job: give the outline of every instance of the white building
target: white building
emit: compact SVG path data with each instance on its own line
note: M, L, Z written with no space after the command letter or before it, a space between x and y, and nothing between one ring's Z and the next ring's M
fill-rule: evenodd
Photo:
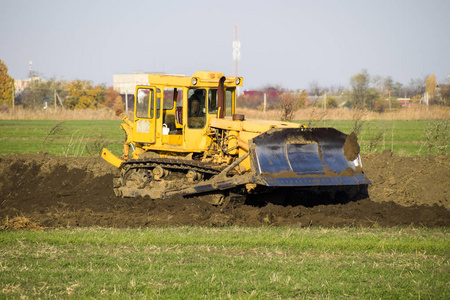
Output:
M134 94L136 85L149 85L148 79L148 75L161 74L165 74L163 73L141 72L132 72L134 73L122 74L113 74L113 86L114 90L118 91L121 95Z
M140 72L134 71L136 72L125 74L113 74L113 86L114 90L119 92L125 104L126 112L129 108L133 108L134 104L134 99L135 87L138 85L149 85L148 79L148 75L163 74L165 73L145 72Z

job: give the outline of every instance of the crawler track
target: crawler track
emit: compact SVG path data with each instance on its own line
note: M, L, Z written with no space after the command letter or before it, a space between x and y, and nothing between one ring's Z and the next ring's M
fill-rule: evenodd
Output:
M203 180L207 180L213 176L219 174L225 167L193 160L166 158L152 158L148 159L142 159L130 160L123 163L113 179L114 192L118 196L132 197L140 195L148 195L153 198L159 198L164 196L165 192L172 190L176 190L188 187ZM167 175L163 175L155 180L154 171L157 167L159 171L163 170L168 171ZM198 178L192 178L190 181L186 176L188 172L193 172L190 174L197 174ZM140 176L134 176L134 179L129 175L134 173ZM129 181L135 180L134 184Z

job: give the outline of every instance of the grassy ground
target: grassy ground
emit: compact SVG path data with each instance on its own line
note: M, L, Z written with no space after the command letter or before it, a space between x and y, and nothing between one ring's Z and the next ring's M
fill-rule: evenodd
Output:
M71 156L91 156L98 155L104 145L116 155L121 155L123 142L125 134L120 128L121 120L71 120L65 121L43 120L0 120L0 155L15 153L38 153L42 151L52 154ZM356 125L361 127L359 138L363 154L388 149L395 151L397 155L407 156L445 153L450 154L450 149L447 145L450 138L450 124L448 120L382 121L360 121ZM297 121L315 127L333 127L346 133L351 133L355 129L355 121L318 120L320 121Z
M157 298L186 299L248 298L261 299L290 298L359 298L408 299L415 298L450 299L448 284L450 280L449 257L450 242L448 229L390 229L376 228L372 229L356 228L339 229L259 228L202 228L183 227L175 228L119 229L64 229L44 231L0 231L0 298L59 298L69 295L75 298Z
M361 126L360 132L358 138L363 153L379 152L387 149L394 151L397 155L406 156L423 155L450 154L450 148L446 146L450 141L450 122L447 120L417 120L413 121L397 120L383 120L361 121L357 123L353 121L320 120L322 121L297 121L315 127L333 127L348 134L355 130L355 127ZM446 150L439 151L438 147L446 147Z
M50 154L72 156L90 156L99 155L103 146L107 146L111 150L117 154L121 154L125 134L120 128L121 120L70 120L66 121L44 120L0 120L0 155L15 153L38 153L42 151Z

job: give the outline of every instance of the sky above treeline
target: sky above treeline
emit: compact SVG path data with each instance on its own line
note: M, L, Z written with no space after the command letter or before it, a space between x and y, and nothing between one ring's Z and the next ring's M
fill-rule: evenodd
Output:
M156 1L80 0L65 1L57 0L0 0L0 59L6 63L10 75L16 79L28 78L30 61L34 62L32 68L42 76L59 80L89 80L97 84L112 85L113 74L137 71L192 75L197 70L221 71L230 77L234 75L233 47L234 27L238 24L240 47L239 75L244 77L244 89L255 89L271 84L290 89L304 89L314 82L322 86L348 86L350 78L364 69L371 75L387 76L406 85L412 80L436 73L437 82L448 82L450 73L450 0L398 0L394 1L344 0L278 0L272 1L254 0L205 1L191 0Z

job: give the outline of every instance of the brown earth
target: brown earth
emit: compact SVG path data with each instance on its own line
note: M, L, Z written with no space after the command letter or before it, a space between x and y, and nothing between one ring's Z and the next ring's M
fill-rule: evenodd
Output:
M393 156L389 151L380 154L363 157L363 165L365 172L373 184L369 188L369 196L352 202L341 194L335 199L320 196L301 198L304 193L289 193L290 197L288 203L278 204L272 200L277 198L270 195L250 197L245 204L220 207L213 206L195 197L187 199L178 196L165 200L139 197L123 199L115 196L112 187L112 173L116 170L100 158L66 158L44 154L32 155L12 155L0 158L0 227L7 228L12 220L30 220L30 226L55 227L97 226L110 227L133 227L195 225L206 226L346 226L421 226L432 227L441 226L450 227L450 201L449 197L450 175L450 157L403 157ZM21 226L28 223L21 221Z

